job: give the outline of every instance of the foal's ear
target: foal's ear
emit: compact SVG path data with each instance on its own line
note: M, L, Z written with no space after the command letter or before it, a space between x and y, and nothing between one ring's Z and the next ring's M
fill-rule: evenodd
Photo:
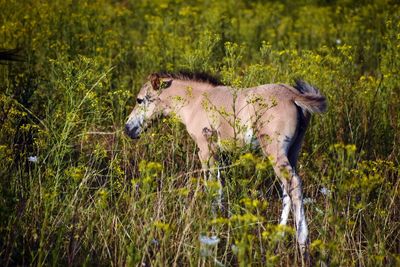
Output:
M160 89L160 83L161 85L160 76L156 73L152 74L147 78L149 79L154 90L156 90Z

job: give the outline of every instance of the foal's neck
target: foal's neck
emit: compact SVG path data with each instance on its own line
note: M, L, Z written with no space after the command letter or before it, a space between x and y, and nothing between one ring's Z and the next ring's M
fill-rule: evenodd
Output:
M166 105L166 110L164 110L164 114L168 114L172 112L178 115L185 121L185 117L188 115L188 111L196 108L196 102L198 102L199 98L203 98L205 92L212 90L215 86L208 83L194 81L188 80L173 80L171 86L163 91L163 100Z

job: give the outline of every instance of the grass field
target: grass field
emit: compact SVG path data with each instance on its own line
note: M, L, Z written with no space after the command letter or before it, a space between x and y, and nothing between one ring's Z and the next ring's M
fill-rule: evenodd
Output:
M209 72L220 77L226 84L241 88L268 83L292 83L297 76L318 87L328 100L328 113L312 117L299 161L299 173L304 182L305 205L311 240L310 251L316 266L400 266L400 72L400 5L394 0L353 1L349 0L252 1L248 0L204 1L194 0L120 0L74 1L0 0L0 49L19 48L23 61L0 63L0 265L5 266L267 266L295 266L301 264L291 218L286 229L277 226L281 208L279 184L267 159L257 152L231 153L232 166L223 170L227 183L224 191L232 217L217 216L210 211L217 184L203 179L195 145L176 118L164 118L135 142L123 133L124 121L135 104L135 96L148 74L161 70L173 71L184 70ZM217 235L220 241L205 238ZM280 231L288 232L283 238Z

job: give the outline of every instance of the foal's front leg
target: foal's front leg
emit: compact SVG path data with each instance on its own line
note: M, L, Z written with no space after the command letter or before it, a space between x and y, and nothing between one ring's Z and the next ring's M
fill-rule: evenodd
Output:
M202 170L204 174L204 177L206 181L211 181L215 180L215 176L218 184L218 187L217 196L213 201L212 206L213 204L213 212L217 210L217 209L222 210L223 210L222 198L223 198L223 186L221 180L221 176L220 171L216 164L215 163L215 159L210 150L210 149L206 148L208 149L200 149L199 152L199 157L201 161L202 166Z

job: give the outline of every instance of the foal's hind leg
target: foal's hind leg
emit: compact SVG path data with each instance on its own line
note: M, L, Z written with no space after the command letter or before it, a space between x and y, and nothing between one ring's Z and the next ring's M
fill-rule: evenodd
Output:
M302 255L306 256L308 244L308 228L305 216L304 208L303 204L302 187L302 182L300 177L295 173L293 173L290 184L290 194L293 205L293 210L295 219L297 235L297 240L299 244Z
M298 158L305 134L306 130L308 124L310 119L310 115L299 111L298 116L299 122L297 130L297 135L289 149L288 155L289 161L291 165L294 170L293 175L291 179L290 185L292 197L293 207L295 215L296 224L296 228L298 232L298 241L300 245L301 250L305 260L309 263L310 259L308 255L308 246L309 242L308 237L308 228L305 216L304 210L302 190L302 183L301 179L297 174L297 162Z
M291 207L291 200L288 194L287 190L288 186L287 182L284 184L283 182L281 186L282 188L282 212L281 216L280 225L286 225L288 220L289 214Z
M302 196L302 190L301 179L296 173L289 160L287 154L289 150L290 142L287 138L276 138L273 140L261 137L260 142L263 150L265 154L272 158L273 167L276 174L281 181L283 192L283 209L280 224L282 225L286 225L288 218L291 204L293 204L293 209L297 235L297 239L302 255L306 256L308 230L304 212Z

